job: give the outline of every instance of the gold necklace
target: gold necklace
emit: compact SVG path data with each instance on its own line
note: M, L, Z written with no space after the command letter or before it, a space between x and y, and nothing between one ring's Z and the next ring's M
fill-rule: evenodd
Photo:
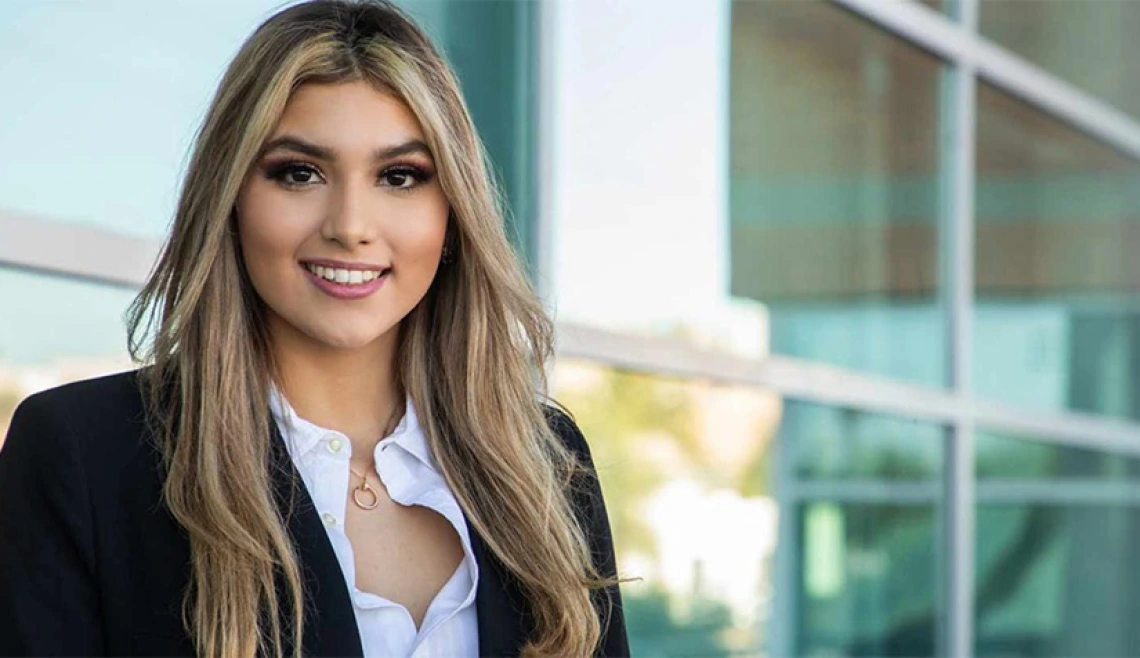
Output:
M367 510L371 510L378 506L379 500L378 494L368 485L366 477L358 473L350 467L350 471L362 478L359 486L353 489L352 497L355 504L362 509ZM362 494L371 495L371 500L370 504L366 504L360 500Z
M368 484L366 475L359 473L349 466L351 472L361 478L360 484L353 489L352 498L355 504L360 508L367 511L374 509L379 505L379 497L376 491ZM400 409L398 404L389 419L381 440L389 435L394 429L396 419L396 415ZM371 496L370 503L366 504L361 500L361 496Z

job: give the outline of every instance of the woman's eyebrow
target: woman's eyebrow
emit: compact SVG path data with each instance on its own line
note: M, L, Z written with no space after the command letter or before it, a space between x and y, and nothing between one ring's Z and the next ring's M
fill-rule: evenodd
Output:
M312 143L297 137L289 135L283 135L268 142L263 150L264 155L276 150L288 150L297 152L311 157L328 161L336 161L336 155L333 149ZM378 148L373 153L373 160L385 160L413 153L419 153L426 156L431 157L431 152L426 143L418 139L412 139L397 145Z

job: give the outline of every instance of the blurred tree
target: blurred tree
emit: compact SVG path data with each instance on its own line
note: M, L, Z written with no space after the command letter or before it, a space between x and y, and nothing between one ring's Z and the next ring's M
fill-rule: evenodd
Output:
M571 411L590 444L606 499L619 555L657 559L661 553L644 511L656 492L671 481L683 478L718 487L742 488L743 483L724 481L723 472L710 463L697 436L698 383L643 375L608 367L574 363L566 367L575 371L553 395ZM731 655L732 612L725 603L697 595L666 590L654 582L642 583L622 589L628 630L634 655L669 657L693 656L710 657ZM758 454L756 469L766 468L766 457ZM642 574L624 572L624 577L637 577Z
M555 391L555 397L571 411L590 444L597 465L617 543L623 551L631 551L651 556L657 555L655 540L643 517L644 504L664 483L678 476L654 451L662 441L680 446L695 444L693 433L693 411L682 384L633 373L598 367L596 385L563 392Z
M20 391L13 388L0 388L0 449L3 446L11 419L17 406L24 396Z

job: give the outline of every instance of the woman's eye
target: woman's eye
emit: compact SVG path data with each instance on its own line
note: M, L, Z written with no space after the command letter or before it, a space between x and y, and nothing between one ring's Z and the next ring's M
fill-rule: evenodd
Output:
M297 169L287 173L298 178L288 181L294 183L307 183L312 181L313 173L312 171L303 169Z
M389 172L384 175L384 177L387 183L393 187L401 188L406 186L412 179L406 172Z
M269 177L289 187L301 187L309 185L319 181L320 177L319 172L311 166L300 164L287 164L269 169Z
M426 172L413 168L394 168L381 173L381 177L388 186L399 189L410 189L427 180L428 176Z
M286 187L295 188L307 187L324 181L321 172L311 165L300 163L285 163L274 166L270 166L267 170L267 177ZM399 190L411 190L432 177L429 173L416 167L408 167L394 167L380 173L380 179L384 185Z

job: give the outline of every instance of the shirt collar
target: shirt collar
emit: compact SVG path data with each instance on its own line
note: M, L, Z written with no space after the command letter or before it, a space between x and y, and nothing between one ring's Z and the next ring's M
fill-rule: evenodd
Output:
M272 416L279 428L291 452L298 456L305 454L317 447L330 432L340 433L319 426L299 416L274 382L270 385L269 403ZM405 396L405 410L403 416L390 435L384 438L376 447L389 442L398 445L435 472L439 470L429 448L412 401L411 396Z

